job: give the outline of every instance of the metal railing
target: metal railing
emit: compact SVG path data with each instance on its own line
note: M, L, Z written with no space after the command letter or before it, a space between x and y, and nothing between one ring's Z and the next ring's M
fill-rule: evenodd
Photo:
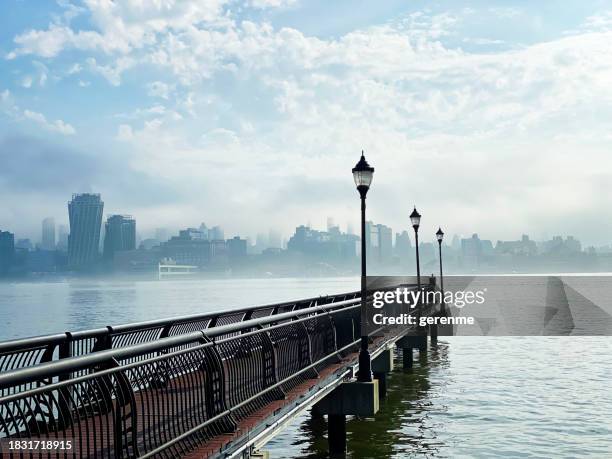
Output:
M322 296L261 306L249 307L205 313L194 315L169 318L115 326L108 326L90 330L62 333L0 342L0 372L32 366L41 363L76 356L86 355L92 352L118 348L153 341L159 339L214 327L306 308L319 305L331 304L359 297L359 292L348 292L334 295Z
M0 377L0 435L4 457L178 457L217 436L234 430L238 422L270 402L284 398L287 392L305 380L316 377L319 369L326 366L328 360L340 356L355 344L359 329L359 300L350 300L327 306L319 306L213 328L127 347L103 351L5 372ZM70 450L30 450L26 453L7 449L8 442L17 440L70 442Z
M273 402L285 398L289 392L308 379L316 378L321 370L358 348L360 329L360 297L291 311L273 314L145 342L42 363L0 373L0 439L1 457L60 458L83 458L181 457L197 448L208 448L208 453L219 452L222 444L211 441L232 433L246 422L249 416ZM9 449L20 440L50 445L52 449Z

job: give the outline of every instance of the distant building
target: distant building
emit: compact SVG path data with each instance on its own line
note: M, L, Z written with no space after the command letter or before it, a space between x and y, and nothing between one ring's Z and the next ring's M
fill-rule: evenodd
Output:
M161 249L158 245L149 250L143 250L143 249L115 252L113 260L113 270L121 272L152 272L158 270L158 264L162 258Z
M278 231L271 229L269 230L268 239L268 247L271 248L281 248L282 246L282 240L281 235Z
M179 231L179 236L174 236L161 246L162 257L171 258L178 264L192 265L201 267L206 265L221 264L227 262L227 249L225 240L211 240L207 239L202 231L194 228L190 228Z
M7 231L0 231L0 275L6 274L10 269L13 263L14 258L15 254L15 247L14 234Z
M562 236L554 236L552 240L546 241L542 243L542 250L544 254L561 256L580 253L582 249L580 241L576 239L572 236L569 236L564 240Z
M105 225L104 256L105 260L113 260L115 252L135 250L136 246L136 222L131 216L119 215L111 215L107 220Z
M42 240L41 247L43 250L52 251L56 250L56 241L55 220L51 217L47 217L42 222Z
M461 254L465 262L469 264L477 264L482 255L482 250L481 241L476 233L470 238L461 240Z
M70 225L70 233L68 239L68 262L71 269L78 269L90 266L98 259L99 251L101 226L104 203L102 202L99 194L74 194L68 206Z
M57 247L56 245L57 250L65 252L68 250L68 234L69 236L68 227L65 225L59 225L58 228Z
M41 249L28 252L25 258L25 268L27 272L41 273L52 272L56 271L57 264L56 259L56 250L39 250Z
M230 260L238 260L246 257L247 253L247 240L236 236L235 237L226 241L227 249L227 253Z
M366 221L365 226L365 242L367 259L371 261L374 259L378 259L379 246L379 242L378 225L373 224L371 221Z
M408 232L404 230L402 233L396 233L395 250L395 256L399 257L400 260L412 259L413 256L410 237Z
M428 263L436 259L436 255L437 243L434 247L434 243L428 242L424 242L419 244L419 253L420 261L423 267Z
M139 245L139 249L146 250L150 250L154 248L155 247L160 245L160 241L154 238L149 238L141 241Z
M219 226L213 226L209 231L209 235L208 239L213 240L224 240L224 233L223 229Z
M451 246L451 247L453 250L458 252L461 251L461 237L460 239L459 235L455 234L452 239Z
M498 254L505 254L527 256L535 256L537 253L537 246L535 241L530 240L528 235L522 235L521 239L517 241L497 241L496 245L495 250Z
M379 248L379 261L384 262L390 261L393 255L393 236L392 229L386 225L378 224Z
M25 251L30 251L34 249L34 247L30 239L29 238L26 238L22 239L18 239L16 243L15 244L15 249L17 249Z
M207 227L204 222L202 222L199 228L199 230L202 234L204 239L210 239L210 232L211 232Z
M262 233L258 233L256 236L256 240L255 244L252 249L253 254L258 254L263 252L263 251L269 247L268 236Z
M332 228L331 232L318 231L304 225L297 227L294 234L287 243L287 250L295 252L299 252L307 256L324 260L347 260L356 257L356 246L359 238L353 235L342 234L337 227Z
M156 228L155 231L155 239L156 239L161 243L166 242L169 238L168 234L168 230L165 228ZM203 224L202 224L202 225L206 226Z
M366 221L366 253L370 261L387 262L393 257L393 242L392 229L386 225L380 224L375 224L370 221Z

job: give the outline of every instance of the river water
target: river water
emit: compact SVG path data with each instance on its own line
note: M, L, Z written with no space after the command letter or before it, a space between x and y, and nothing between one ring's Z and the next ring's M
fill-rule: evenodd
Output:
M439 344L429 349L425 358L416 358L413 370L403 371L400 364L389 378L389 392L375 420L349 419L347 429L350 458L420 457L522 457L561 458L585 457L602 458L612 457L612 337L567 337L441 337ZM72 281L0 283L0 340L70 330L80 329L301 298L358 289L358 278L328 279L190 280L155 281ZM266 446L273 458L326 457L326 423L305 413Z

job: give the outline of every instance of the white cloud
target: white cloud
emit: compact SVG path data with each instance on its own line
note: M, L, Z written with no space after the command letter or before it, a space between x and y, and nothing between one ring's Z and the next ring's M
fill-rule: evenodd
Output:
M160 104L156 104L146 108L139 108L129 113L119 113L115 115L116 118L129 119L137 119L145 117L153 116L157 116L166 114L167 110L165 106Z
M69 124L59 119L51 122L47 120L45 116L38 112L31 111L26 109L23 113L23 117L26 119L32 120L44 128L51 131L59 133L65 135L74 135L76 132L74 128Z
M117 138L118 140L123 141L128 141L132 139L134 134L131 126L126 124L122 124L118 127Z
M91 72L102 75L112 86L119 86L121 83L121 76L123 72L135 65L136 61L130 57L122 57L117 59L114 65L99 65L95 58L88 58L86 61Z
M116 49L113 44L106 41L99 33L92 31L83 31L75 32L68 27L55 24L51 24L48 30L30 30L15 37L14 42L18 47L7 55L7 59L13 59L21 55L33 54L41 57L50 58L57 56L60 52L66 48L73 48L81 50L93 50L100 49L108 52Z
M29 88L32 86L33 80L31 76L29 75L25 75L21 80L21 86L25 88Z
M607 31L612 30L612 11L605 11L588 17L583 25L582 29L590 31Z
M80 63L74 63L70 68L67 73L70 75L76 74L80 73L83 69Z
M296 4L298 0L250 0L250 4L252 7L261 9L274 7L272 8L284 7Z
M108 0L86 0L84 3L88 10L93 24L97 30L83 30L76 32L66 25L57 22L50 24L47 30L29 30L14 37L16 48L8 54L6 58L13 59L20 55L32 54L48 58L54 57L65 49L90 50L99 50L108 54L115 53L125 54L155 42L156 34L172 29L185 29L202 22L215 23L225 21L222 8L229 0L132 0L121 2L112 2Z
M156 81L147 85L148 91L148 95L154 97L159 97L164 99L168 99L169 95L170 87L165 83L160 81Z

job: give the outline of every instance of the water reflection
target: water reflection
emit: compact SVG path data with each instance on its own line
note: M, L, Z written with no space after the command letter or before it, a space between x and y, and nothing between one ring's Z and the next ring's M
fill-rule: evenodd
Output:
M347 428L348 458L359 459L421 455L428 457L437 455L444 445L438 438L438 432L442 426L431 419L430 412L434 409L438 412L445 409L436 404L435 400L448 382L446 378L430 377L449 368L449 349L447 343L441 342L427 350L427 354L415 359L413 369L403 371L401 354L395 356L395 371L389 374L387 396L381 400L380 409L374 419L364 419L353 417L347 418ZM290 446L293 451L300 450L299 456L285 450L286 457L294 457L323 458L328 457L327 426L325 418L308 415L296 429L299 433ZM279 451L273 451L274 456Z

